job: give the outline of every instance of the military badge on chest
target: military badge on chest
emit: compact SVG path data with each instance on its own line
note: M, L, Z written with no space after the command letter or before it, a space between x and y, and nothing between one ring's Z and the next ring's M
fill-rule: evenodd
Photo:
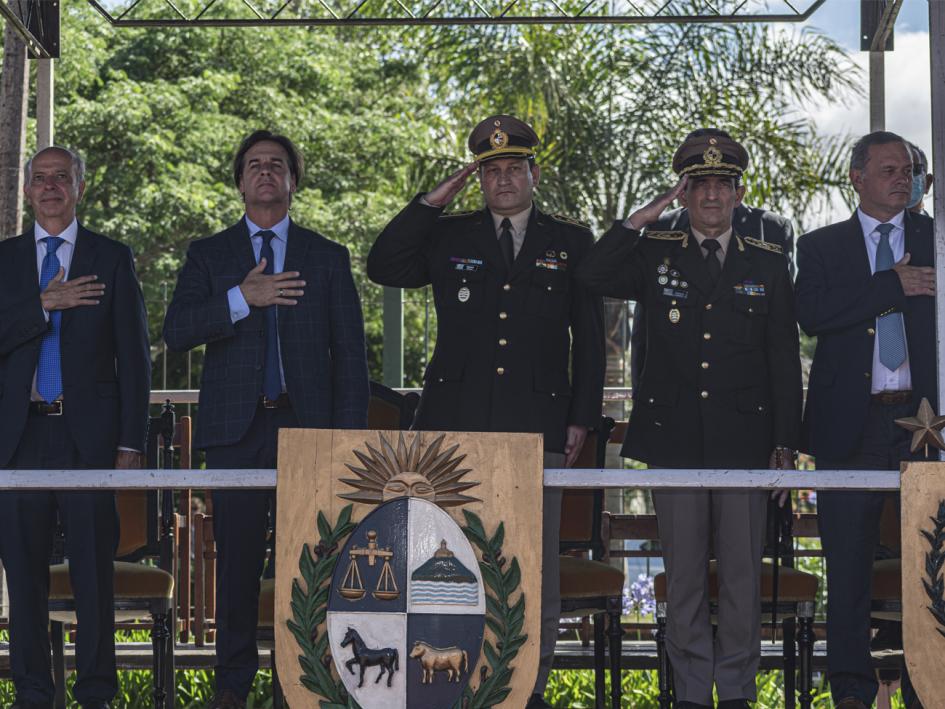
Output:
M671 306L667 315L670 322L675 325L681 321L681 310L676 306L678 300L686 300L689 296L689 284L682 273L672 265L668 258L656 268L656 278L659 289L664 297L671 298Z

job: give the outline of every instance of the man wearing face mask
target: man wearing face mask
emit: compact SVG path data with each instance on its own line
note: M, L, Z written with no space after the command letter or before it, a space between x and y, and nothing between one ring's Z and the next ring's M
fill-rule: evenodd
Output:
M644 303L649 353L634 400L622 455L657 468L793 468L802 396L798 338L789 268L780 248L733 229L731 215L745 193L740 179L750 160L746 150L731 138L700 132L680 145L671 164L680 182L604 234L578 269L577 280L597 294ZM667 573L667 651L673 668L678 709L712 709L714 684L721 709L746 709L756 696L755 678L760 660L760 576L767 498L765 491L657 490L653 493ZM678 196L691 219L686 231L645 231ZM718 631L714 634L709 605L709 550L716 552L718 575Z
M381 233L368 256L367 269L370 279L386 286L416 288L433 284L438 330L435 352L424 376L424 387L413 428L421 430L543 432L546 467L570 467L581 451L588 430L600 421L605 361L601 301L574 280L574 271L594 243L590 230L570 219L543 214L532 201L541 174L534 158L538 137L528 125L508 114L489 117L474 128L468 142L474 161L410 203ZM542 697L553 657L560 611L558 546L561 500L560 490L546 490L543 499L543 554L541 664L529 707L548 707ZM486 208L473 212L446 215L443 210L465 186L469 177L477 171Z
M910 212L927 216L929 215L924 208L924 200L933 185L933 175L928 172L928 160L926 154L916 144L908 143L912 154L913 166L912 188L908 208Z

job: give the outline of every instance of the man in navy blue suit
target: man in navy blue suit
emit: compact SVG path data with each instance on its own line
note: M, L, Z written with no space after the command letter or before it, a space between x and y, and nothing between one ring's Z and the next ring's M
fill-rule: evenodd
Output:
M84 228L76 219L76 206L85 191L84 163L78 155L59 146L42 149L27 163L25 193L36 219L31 230L0 243L0 467L11 469L91 469L140 467L146 439L151 368L145 307L130 248ZM0 556L7 571L10 597L10 662L18 709L52 709L53 703L48 626L49 565L57 514L63 526L78 623L74 698L86 709L107 707L117 691L114 638L113 559L119 535L113 491L70 491L36 492L7 491L0 493Z
M859 206L851 219L811 232L798 241L797 316L803 330L817 339L803 424L803 438L819 469L899 469L901 461L924 458L910 452L910 434L895 424L895 419L914 415L922 398L928 398L937 411L937 393L932 219L907 211L913 180L912 156L903 138L890 132L874 132L860 139L851 153L850 178L859 198ZM828 673L835 702L844 709L870 707L878 688L869 657L871 574L884 496L881 492L820 492L818 496L818 517L826 563L830 602L827 615ZM916 705L906 674L902 685L908 708Z
M291 200L303 173L302 158L289 138L258 130L243 140L234 159L234 179L245 204L245 217L225 231L191 244L164 322L164 336L171 350L183 351L206 344L194 445L206 451L207 468L276 468L277 434L280 427L366 429L369 392L363 319L346 248L296 224L289 216ZM216 695L210 707L244 707L258 666L256 638L259 592L272 494L267 492L226 490L213 492L214 532L217 545L217 636Z

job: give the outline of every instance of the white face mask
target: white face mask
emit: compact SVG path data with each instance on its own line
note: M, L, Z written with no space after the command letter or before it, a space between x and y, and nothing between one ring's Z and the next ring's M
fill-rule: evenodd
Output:
M908 206L910 209L916 206L922 199L925 193L925 186L926 180L924 172L922 175L914 175L913 178L912 189Z

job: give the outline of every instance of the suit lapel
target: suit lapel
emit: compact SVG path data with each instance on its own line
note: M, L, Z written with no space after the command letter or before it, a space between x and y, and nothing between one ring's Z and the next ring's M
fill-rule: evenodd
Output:
M716 299L742 281L750 274L750 267L751 263L745 251L745 247L737 233L733 231L727 250L720 277L713 294L712 299Z
M702 250L695 238L689 229L689 236L676 251L676 265L685 279L708 298L712 293L713 287L704 262Z
M75 245L68 273L68 280L74 280L79 277L93 274L97 248L93 236L79 223ZM72 321L79 308L69 308L63 312L61 326L62 330L66 329Z
M239 267L240 274L244 276L257 265L257 264L245 218L243 218L229 229L228 241L236 259Z
M544 254L552 237L552 230L547 228L551 218L539 212L537 208L533 207L529 219L523 244L513 265L510 281L525 271L534 266L535 260Z
M300 279L305 279L305 266L307 255L313 241L303 230L290 220L283 271L296 271L301 274ZM285 322L291 321L296 311L296 307L278 306L280 332L282 330Z
M17 258L25 262L26 267L18 270L24 276L24 284L26 288L38 288L39 282L39 274L37 264L37 258L35 236L35 228L31 228L24 233L18 248Z
M929 342L928 323L934 323L934 297L907 297L904 312L904 320L911 371L925 371L917 361L927 356L934 357L934 351L927 352L924 343ZM914 218L906 211L904 225L904 253L910 253L910 265L923 266L934 266L933 245L931 234L923 232L921 220ZM934 371L935 366L933 363L930 370Z
M487 208L479 212L479 217L472 221L472 238L485 259L489 262L496 271L506 273L505 261L499 246L492 214Z
M850 258L850 269L864 278L872 277L872 272L864 238L863 229L856 211L851 218L846 222L845 229L843 250Z

